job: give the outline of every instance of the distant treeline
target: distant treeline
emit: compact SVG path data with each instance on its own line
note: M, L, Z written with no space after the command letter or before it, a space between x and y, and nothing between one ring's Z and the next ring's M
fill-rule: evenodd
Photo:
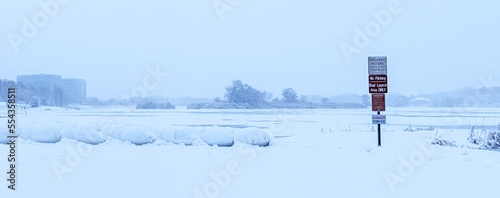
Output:
M423 94L416 96L411 97L418 98L424 100L425 106L436 107L500 107L500 87L483 87L481 88L465 88L454 91L437 93L435 94Z
M55 86L51 89L39 88L39 89L24 85L24 84L13 81L2 79L0 79L0 102L6 102L7 96L8 88L16 88L16 102L20 105L24 107L54 106L65 107L72 105L85 105L97 107L114 106L136 106L137 109L175 109L175 106L170 103L165 99L161 97L157 97L141 98L137 97L129 99L117 100L118 99L101 100L94 98L88 98L78 103L69 103L64 100L62 88Z
M121 106L134 106L138 109L175 109L176 106L171 104L168 99L157 96L152 97L143 98L139 97L133 97L129 99L124 99L118 100L113 98L106 100L100 100L96 98L88 98L81 104L84 105L98 107Z
M271 93L258 90L247 84L242 83L240 80L234 80L231 85L226 87L225 101L217 97L213 102L198 103L192 104L187 107L189 109L328 109L351 108L367 108L369 101L369 97L366 95L362 97L361 103L354 103L350 102L342 103L332 103L328 98L324 98L318 103L308 101L306 96L300 96L291 88L287 88L283 90L281 99L277 97L273 99Z
M361 108L365 108L363 105L354 103L346 103L338 104L334 103L324 104L308 102L300 103L281 103L269 102L269 103L257 106L246 103L237 103L226 101L221 101L219 102L197 103L189 105L187 108L190 109L346 109Z
M244 84L239 80L234 80L232 84L226 88L225 100L217 98L212 102L196 103L189 105L188 108L193 109L339 109L362 108L368 108L371 104L371 97L367 94L363 95L347 94L327 98L319 96L298 96L296 92L290 88L284 89L280 98L272 98L272 94L258 90L246 84ZM389 107L451 107L459 108L464 107L500 107L500 87L484 87L480 88L465 88L454 91L407 96L399 94L387 94L386 99L386 105Z
M135 97L128 99L111 99L103 100L96 98L87 98L76 105L84 105L97 107L120 106L134 106L138 109L173 109L177 105L188 106L189 109L337 109L368 108L371 104L371 97L367 94L363 95L347 94L331 97L298 95L292 88L287 88L283 90L280 97L273 97L271 93L258 90L247 84L242 83L240 80L234 80L231 85L226 87L226 93L222 99L218 97L214 99L184 97L186 98L166 98L159 96L153 96L145 98ZM485 87L481 88L465 88L454 91L406 96L398 94L387 94L386 99L386 105L389 107L407 107L411 106L418 107L500 107L500 87ZM50 90L33 88L11 80L0 79L0 102L5 102L7 98L7 89L10 87L16 87L16 98L18 103L22 105L34 107L41 106L59 106L63 107L69 105L63 100L61 87L54 87Z
M168 102L163 103L147 102L145 103L137 104L136 109L175 109L175 106Z
M39 88L39 89L24 85L23 83L17 83L17 82L4 79L0 79L0 101L4 102L7 98L7 92L8 88L16 88L16 102L22 104L27 104L36 107L40 105L47 106L63 106L67 103L64 101L62 88L58 86L55 86L50 89L43 88Z

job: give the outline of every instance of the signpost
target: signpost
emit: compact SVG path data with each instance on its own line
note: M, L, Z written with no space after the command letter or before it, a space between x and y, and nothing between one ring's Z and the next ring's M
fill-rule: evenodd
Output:
M381 147L381 124L386 124L386 115L380 115L380 111L386 111L385 98L385 93L388 93L387 62L387 56L373 56L368 58L368 62L369 84L369 91L372 95L372 111L377 111L377 115L372 115L372 124L378 124L378 146Z
M383 56L374 56L372 57L368 57L368 63L369 75L387 75L387 57Z
M372 93L387 93L388 91L388 86L387 75L369 75L369 92Z
M372 124L386 124L386 115L373 115L372 118Z
M385 111L385 94L372 94L372 111Z

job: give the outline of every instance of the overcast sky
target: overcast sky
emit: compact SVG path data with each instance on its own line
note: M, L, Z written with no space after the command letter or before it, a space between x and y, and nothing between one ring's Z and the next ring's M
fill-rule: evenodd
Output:
M500 57L500 11L500 2L488 0L462 1L403 0L399 1L381 0L361 0L339 1L317 0L242 0L237 6L238 0L170 0L160 1L100 0L70 1L54 11L55 6L49 6L49 13L38 4L51 0L0 0L0 63L1 69L0 78L15 80L18 74L58 74L68 78L81 78L87 80L87 96L103 98L120 97L131 93L148 75L146 68L158 66L170 75L159 86L147 94L171 97L191 96L202 97L224 96L225 88L232 80L240 79L258 89L272 92L278 97L283 88L293 87L299 94L315 94L328 96L346 93L366 94L368 90L367 57L371 55L388 55L389 92L409 95L457 89L463 87L476 87L481 85L481 78L500 81L499 61ZM23 27L27 27L26 22L40 25L37 32L23 36ZM386 13L392 11L391 18L380 17L387 22L378 22L371 12ZM344 53L341 46L350 46L355 49L351 55ZM230 9L217 11L213 6L214 2L219 2L220 9ZM360 39L359 32L366 35L370 42ZM12 35L19 36L13 46Z

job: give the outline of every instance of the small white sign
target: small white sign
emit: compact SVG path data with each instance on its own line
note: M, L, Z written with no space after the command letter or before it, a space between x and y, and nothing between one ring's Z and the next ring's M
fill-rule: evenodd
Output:
M368 57L368 65L369 75L387 75L387 57L385 56L370 56L372 57Z
M386 124L386 115L373 115L372 118L372 124Z

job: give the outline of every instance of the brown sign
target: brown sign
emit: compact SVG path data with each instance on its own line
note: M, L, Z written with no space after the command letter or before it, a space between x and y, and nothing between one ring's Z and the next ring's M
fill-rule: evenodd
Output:
M372 111L385 111L385 94L372 94Z
M388 86L387 75L369 75L369 93L388 93Z

